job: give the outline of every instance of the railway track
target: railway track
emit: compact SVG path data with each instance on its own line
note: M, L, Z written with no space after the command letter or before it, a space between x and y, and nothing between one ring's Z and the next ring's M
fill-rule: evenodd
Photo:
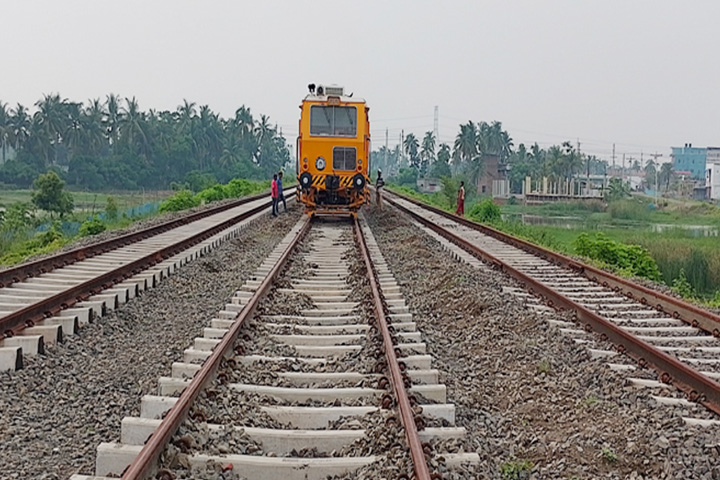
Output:
M0 275L0 370L22 369L23 354L43 353L45 343L59 341L63 335L74 334L79 326L133 298L143 290L151 288L178 268L237 234L251 221L269 207L266 193L245 198L176 219L153 227L5 270Z
M538 310L560 309L572 312L576 323L553 320L552 324L573 337L575 342L589 345L591 355L607 359L607 364L611 369L629 372L629 383L654 389L653 397L658 403L686 407L700 403L716 414L720 414L720 365L719 317L689 304L501 233L398 194L384 194L388 202L407 214L426 229L446 242L451 242L456 255L477 266L479 258L516 278L524 288L506 287L507 291L524 298ZM716 415L711 418L684 417L686 423L694 425L720 425ZM687 397L679 398L670 394L669 385L677 386ZM602 347L593 347L594 339L600 339ZM648 370L654 371L656 375L648 375ZM609 349L605 340L613 343Z
M123 479L156 478L238 478L255 479L398 478L437 479L456 468L472 468L479 455L459 450L466 430L454 426L455 406L447 403L445 386L440 382L400 291L370 231L362 220L322 222L302 219L204 331L172 369L172 376L158 379L158 396L145 396L141 402L140 417L123 419L120 443L103 443L97 448L96 476L124 473ZM74 480L86 480L93 477L74 475Z

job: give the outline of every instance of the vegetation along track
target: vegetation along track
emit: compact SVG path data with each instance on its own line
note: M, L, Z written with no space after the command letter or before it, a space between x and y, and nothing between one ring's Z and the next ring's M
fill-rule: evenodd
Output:
M656 372L656 379L630 378L631 383L667 392L667 385L674 385L687 394L688 400L659 395L653 397L660 403L675 405L687 405L691 402L700 403L720 415L720 362L719 317L689 304L546 250L400 195L384 194L388 201L434 232L517 279L527 290L512 288L507 290L524 297L540 296L549 307L571 311L578 325L568 322L554 322L563 332L575 336L578 343L589 343L591 333L599 334L600 339L612 341L614 349L592 349L591 354L608 358L610 367L617 370L640 372L638 376L647 377L641 370L650 367ZM687 423L707 425L720 424L717 419L685 418ZM625 354L636 361L628 363L623 361L619 354Z
M5 270L0 273L0 370L21 369L23 354L42 353L46 341L57 341L65 334L73 334L78 326L132 298L145 288L151 288L186 262L206 252L226 239L235 235L253 218L268 208L270 202L265 194L244 198L129 234Z
M440 383L399 289L364 221L304 219L299 222L204 331L204 338L196 338L192 348L185 351L183 361L173 364L172 377L159 378L159 395L142 398L140 418L123 418L120 443L104 443L97 447L96 476L122 474L124 479L159 478L327 479L363 478L438 479L458 468L470 468L479 461L477 453L445 453L443 445L465 436L465 430L454 426L455 406L446 403L446 387ZM75 474L74 480L93 478Z

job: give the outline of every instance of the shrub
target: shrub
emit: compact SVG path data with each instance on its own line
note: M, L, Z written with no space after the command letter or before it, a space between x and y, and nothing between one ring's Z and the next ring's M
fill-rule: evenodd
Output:
M647 219L650 214L646 205L637 201L631 200L618 200L610 203L608 209L611 218L625 220L629 220L642 221Z
M611 449L607 447L603 447L601 451L601 454L604 459L605 460L610 463L615 463L618 461L618 457L616 453Z
M532 243L550 248L559 251L567 251L563 244L558 241L553 233L540 227L525 224L519 221L501 221L494 222L492 226L497 229L514 236L528 241Z
M52 252L63 246L68 240L59 229L59 224L55 223L49 230L36 234L32 239L17 244L6 250L2 251L0 258L0 265L10 265L20 262L33 255Z
M10 205L4 213L4 219L2 227L6 231L17 232L33 225L34 217L30 209L30 207L27 203L17 202Z
M720 290L717 290L714 295L707 303L710 306L716 308L720 308Z
M189 190L183 190L169 197L160 204L159 211L162 212L175 212L195 207L200 204L200 200L195 197Z
M521 461L515 461L507 462L501 465L501 475L503 479L512 480L520 480L528 478L534 466L532 462L525 460Z
M593 239L587 233L582 233L575 239L573 246L578 254L600 261L619 270L623 273L647 278L656 281L660 281L660 273L656 262L650 255L647 249L641 246L625 244L612 240L602 233L597 233Z
M224 187L228 198L235 198L250 195L255 193L259 193L270 188L270 181L251 181L244 179L238 178L232 180Z
M228 197L226 190L226 188L221 185L217 184L213 186L205 189L201 191L195 196L199 204L206 203L223 200Z
M82 237L96 235L106 230L106 226L104 222L97 217L94 217L85 221L80 225L78 234Z
M488 198L474 205L470 211L468 216L474 220L485 223L491 223L501 220L501 211L499 206L495 204L492 200Z
M118 216L118 207L117 203L114 198L109 196L107 197L107 201L105 210L106 214L106 218L111 221L117 220Z
M394 176L387 180L399 185L403 185L416 186L418 174L416 169L412 168L401 168L399 172Z
M677 278L674 279L672 283L672 290L679 294L682 298L689 299L696 297L693 287L688 280L686 276L684 268L681 268L680 272Z
M60 228L59 222L54 222L50 228L47 231L36 234L34 238L28 243L31 248L40 248L45 247L59 240L62 240L64 236Z

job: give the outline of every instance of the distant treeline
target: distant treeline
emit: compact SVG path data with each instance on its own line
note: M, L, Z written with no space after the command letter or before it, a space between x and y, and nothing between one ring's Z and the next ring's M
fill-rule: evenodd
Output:
M223 119L206 105L197 107L195 103L186 100L174 111L140 111L136 97L121 99L118 95L110 94L104 99L90 100L85 104L64 99L58 94L49 94L36 103L34 112L19 104L13 109L0 100L0 183L28 188L38 175L49 170L55 170L72 186L94 190L115 189L162 189L200 177L207 183L226 182L233 178L266 179L290 161L290 153L285 140L264 114L257 121L245 105L238 108L233 118Z

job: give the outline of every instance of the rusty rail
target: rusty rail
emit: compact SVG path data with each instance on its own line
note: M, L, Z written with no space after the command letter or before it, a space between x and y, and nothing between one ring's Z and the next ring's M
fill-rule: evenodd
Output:
M264 197L268 192L244 197L228 203L203 210L141 230L89 245L81 247L49 257L26 263L0 271L0 288L22 281L27 278L33 277L51 270L62 267L93 256L125 246L198 220ZM284 191L294 188L294 185L284 187Z
M716 382L646 342L627 332L618 326L529 276L457 235L437 225L386 196L388 202L446 238L478 257L517 279L523 284L546 298L550 306L563 308L573 312L579 322L584 324L586 330L598 333L601 337L614 343L618 352L628 354L642 366L650 365L655 369L661 381L674 385L686 393L691 400L701 403L714 412L720 414L720 383ZM489 227L476 228L477 224L448 214L446 216L481 231ZM435 212L435 208L429 208L421 202L411 202Z
M307 217L303 226L294 239L285 250L269 273L237 317L231 327L203 364L190 383L182 392L174 406L169 410L159 426L147 441L138 455L122 476L122 480L143 480L149 477L157 466L157 460L170 440L185 418L193 402L204 388L206 384L214 379L221 360L232 347L246 320L252 316L260 301L284 266L293 250L309 229L311 220Z
M135 274L160 262L212 236L226 228L259 212L268 207L269 201L264 203L177 243L172 244L120 267L105 273L17 311L11 313L0 318L0 338L12 336L21 330L48 316L51 316L104 289L121 282ZM99 248L106 246L106 250L110 250L109 245L113 244L117 248L130 242L125 243L103 242L95 245ZM140 237L130 234L114 240L120 241L131 236L137 241L148 236ZM262 197L263 195L245 198L242 204ZM154 227L150 229L156 234L161 232ZM72 254L84 249L79 249L67 253ZM62 258L67 254L57 255L58 260ZM189 223L187 220L175 227ZM39 265L45 261L32 262ZM222 210L227 210L226 205L222 205ZM196 219L201 218L194 215L189 216ZM167 225L176 222L172 221L162 225ZM218 214L218 209L213 211Z
M391 378L391 383L397 399L401 420L409 447L416 480L429 480L438 476L431 477L419 436L412 407L405 388L403 377L395 350L393 339L389 330L381 295L381 290L375 277L375 273L364 237L357 219L354 219L354 227L356 236L366 267L374 302L375 311L379 329L383 338L383 345L386 359Z

